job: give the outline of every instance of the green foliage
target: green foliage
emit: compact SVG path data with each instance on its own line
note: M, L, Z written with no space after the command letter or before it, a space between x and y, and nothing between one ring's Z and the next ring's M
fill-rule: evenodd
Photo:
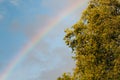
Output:
M74 25L72 27L65 30L66 34L64 38L65 41L68 47L72 48L74 54L75 54L74 58L76 63L76 66L74 70L72 75L66 74L65 74L61 77L57 79L60 80L120 80L120 1L118 0L91 0L88 5L87 9L83 12L81 19Z
M68 74L64 73L62 76L63 77L60 77L56 80L74 80L69 72Z

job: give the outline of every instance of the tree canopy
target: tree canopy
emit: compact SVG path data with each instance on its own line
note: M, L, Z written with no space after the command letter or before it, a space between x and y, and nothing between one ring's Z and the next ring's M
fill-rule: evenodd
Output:
M73 73L70 74L64 73L63 76L58 78L58 80L120 80L120 1L118 0L90 0L88 4L88 6L83 12L81 17L79 21L70 28L68 28L65 30L66 34L64 38L66 45L70 47L75 55L73 57L74 61L75 59L76 66L73 70Z

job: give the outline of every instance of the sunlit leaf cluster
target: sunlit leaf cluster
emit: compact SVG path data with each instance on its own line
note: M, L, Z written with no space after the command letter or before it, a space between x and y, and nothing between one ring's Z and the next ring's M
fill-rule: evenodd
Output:
M58 78L58 80L120 80L120 1L118 0L90 0L87 8L83 12L81 19L74 25L72 27L65 30L66 34L64 38L65 41L67 45L68 46L70 47L75 55L74 57L73 55L74 61L75 59L76 66L73 71L73 74L71 75L66 73L61 77Z

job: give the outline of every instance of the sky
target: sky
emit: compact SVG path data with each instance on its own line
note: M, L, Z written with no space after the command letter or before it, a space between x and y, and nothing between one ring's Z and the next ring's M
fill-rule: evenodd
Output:
M88 0L0 0L0 80L56 80L56 78L60 76L65 72L72 72L72 70L75 66L75 62L74 61L71 57L72 57L72 53L70 48L66 46L64 41L63 39L65 34L64 31L65 29L70 27L77 22L80 18L82 12L87 6ZM78 7L77 5L76 7L77 2L77 1L80 2ZM25 47L28 46L27 48Z

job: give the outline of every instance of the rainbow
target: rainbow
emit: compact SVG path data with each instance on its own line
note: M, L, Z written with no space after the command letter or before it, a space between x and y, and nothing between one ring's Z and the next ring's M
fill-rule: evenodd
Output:
M56 16L51 20L50 20L48 24L46 25L41 29L40 29L39 33L34 36L30 41L30 42L25 45L15 57L8 65L8 66L3 72L0 76L0 80L7 80L8 78L11 74L13 70L20 61L28 54L29 54L29 53L36 45L37 43L38 45L38 41L39 43L41 39L51 30L56 26L57 26L59 22L67 16L69 15L77 9L81 7L86 3L89 1L87 0L82 1L84 0L75 0L73 4L69 6L65 9L62 11L61 12L61 13Z

